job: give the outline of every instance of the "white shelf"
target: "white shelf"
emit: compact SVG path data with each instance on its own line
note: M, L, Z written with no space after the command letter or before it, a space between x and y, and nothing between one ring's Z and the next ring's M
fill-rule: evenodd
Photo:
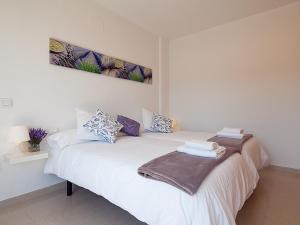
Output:
M48 153L47 151L29 152L21 152L20 150L20 152L8 154L5 156L9 163L11 164L15 164L32 161L43 159L49 158L48 157Z

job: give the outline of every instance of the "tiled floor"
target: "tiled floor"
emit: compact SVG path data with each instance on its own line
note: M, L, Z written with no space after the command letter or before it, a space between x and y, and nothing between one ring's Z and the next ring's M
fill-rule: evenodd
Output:
M237 217L237 224L240 225L300 225L300 176L299 172L292 172L274 168L267 168L262 171L261 175L261 179L257 188L252 196L248 199L243 208L239 213Z
M105 199L85 190L78 189L71 198L67 198L65 194L65 190L61 190L32 199L25 201L20 204L4 208L0 208L0 225L141 225L143 224L123 210L105 200ZM256 190L252 196L246 203L244 207L240 212L237 218L237 225L300 225L300 174L293 173L269 168L261 172L261 180Z

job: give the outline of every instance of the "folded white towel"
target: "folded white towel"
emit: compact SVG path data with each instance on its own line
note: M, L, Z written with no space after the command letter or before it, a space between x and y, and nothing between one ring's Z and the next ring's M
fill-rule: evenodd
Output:
M219 145L215 142L210 142L198 140L189 140L191 141L186 141L185 144L187 147L203 149L208 150L214 150L218 149Z
M217 131L217 136L222 137L233 138L238 139L242 139L244 136L244 134L238 134L225 132L219 131L218 133Z
M226 128L226 127L222 129L221 132L230 133L239 134L243 134L244 133L244 129L238 128Z
M217 149L212 151L210 150L202 150L194 148L189 147L185 145L184 145L177 147L177 151L180 152L186 153L192 155L206 157L212 158L216 158L216 159L220 158L224 155L226 150L225 147L221 146Z

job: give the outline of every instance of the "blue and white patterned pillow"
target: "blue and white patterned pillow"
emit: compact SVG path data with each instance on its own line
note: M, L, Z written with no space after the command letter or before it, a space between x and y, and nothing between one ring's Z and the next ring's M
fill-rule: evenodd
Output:
M98 109L95 116L93 116L91 120L90 120L82 126L86 128L89 130L89 131L98 136L103 136L106 141L110 143L114 143L116 141L118 133L122 129L123 125L117 121L110 115Z
M162 115L156 114L154 113L152 121L151 130L155 132L170 133L172 133L173 132L172 127L172 120Z

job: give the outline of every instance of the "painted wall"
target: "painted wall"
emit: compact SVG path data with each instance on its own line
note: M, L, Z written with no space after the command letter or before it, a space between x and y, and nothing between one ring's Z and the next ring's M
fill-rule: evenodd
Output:
M167 116L169 115L169 93L170 89L169 84L169 75L170 77L169 70L169 43L170 43L169 39L162 37L160 37L159 42L159 75L160 73L159 80L159 105L160 113Z
M170 94L171 114L181 121L183 128L195 130L203 130L216 131L225 126L245 128L249 132L254 133L269 153L273 164L300 169L300 149L299 144L300 134L299 130L300 124L300 25L300 3L295 3L290 5L201 32L170 41Z
M12 0L1 2L0 13L0 25L1 29L0 42L1 69L0 74L0 98L12 98L14 102L13 108L7 109L0 109L0 156L7 151L6 139L8 127L14 124L25 124L31 126L39 126L49 129L75 127L74 107L83 106L92 108L101 107L108 112L121 113L136 119L141 119L141 108L145 107L157 111L159 106L158 64L159 44L159 38L149 33L106 10L102 8L92 0L88 1L57 0L47 1L32 0L24 1ZM48 43L49 37L57 38L68 42L135 63L149 67L153 69L153 85L146 84L103 76L76 70L50 65L48 55ZM44 161L38 161L12 166L1 160L0 169L0 200L8 198L53 184L60 181L54 177L43 175L42 170Z

